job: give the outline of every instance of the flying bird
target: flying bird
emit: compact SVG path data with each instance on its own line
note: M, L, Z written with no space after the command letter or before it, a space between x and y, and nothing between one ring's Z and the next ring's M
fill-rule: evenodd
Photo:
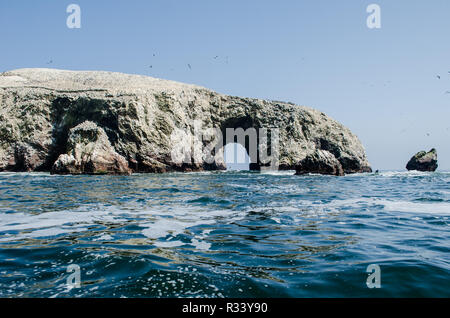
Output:
M187 66L190 68L188 69L192 69L190 64L187 64Z
M441 79L441 76L439 75L436 76L438 77L436 78Z

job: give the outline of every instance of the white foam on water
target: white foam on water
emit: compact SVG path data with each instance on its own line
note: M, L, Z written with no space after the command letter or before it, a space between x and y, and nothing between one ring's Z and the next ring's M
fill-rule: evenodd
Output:
M306 187L301 187L298 185L293 185L289 184L285 185L281 184L282 185L274 185L271 187L256 185L251 188L258 190L259 191L264 191L265 193L272 194L294 194L296 195L301 194L308 193L313 191L313 189Z
M261 169L260 174L264 175L268 175L281 176L295 175L296 170L262 170Z
M139 224L139 226L148 227L140 232L147 237L153 239L163 238L169 235L176 236L183 233L186 228L200 224L195 222L185 222L167 218L162 218L164 219L157 220L153 222L143 223Z
M271 218L278 224L280 220L279 216L285 215L289 215L293 216L295 221L300 221L305 217L309 217L325 216L331 214L364 212L371 213L372 210L375 213L381 209L388 212L415 213L442 215L450 215L450 202L418 202L399 200L390 200L378 198L353 198L355 199L334 200L325 203L320 201L296 200L292 200L280 206L278 203L274 202L265 207L251 210L256 211L264 211L269 207L278 213Z
M381 176L386 177L390 177L405 176L403 177L410 176L426 176L431 174L430 172L412 171L385 171L387 172L382 172L378 174Z
M110 206L107 207L87 205L75 210L68 210L48 212L39 214L15 213L6 213L1 215L0 220L0 232L15 231L19 231L20 233L5 237L0 239L0 241L7 241L18 240L26 238L35 238L49 236L54 236L62 234L85 231L87 226L91 225L109 223L122 223L127 220L122 216L129 212Z
M27 176L34 177L47 176L52 176L50 173L46 172L0 172L0 177L8 177Z
M395 201L379 200L379 204L383 204L386 211L400 212L419 213L431 214L450 215L450 203L440 202L424 203L420 202L400 201Z
M445 176L449 176L450 174L448 171L427 172L412 170L410 171L382 171L378 173L379 176L388 177L396 177L398 176L405 177L412 176L410 177L421 176L430 176L437 175L437 174Z
M194 227L209 226L219 222L230 223L243 219L249 211L266 212L271 209L271 217L278 225L290 220L296 222L307 216L326 216L331 213L349 213L379 211L432 214L439 215L450 215L450 202L420 202L396 200L390 200L379 198L354 198L342 200L335 200L328 202L293 199L286 202L269 201L263 206L256 206L243 211L232 211L227 209L215 210L190 205L162 207L157 209L139 206L119 206L85 205L73 210L54 211L37 214L19 212L15 213L0 213L0 233L3 233L0 242L19 241L25 239L47 237L86 231L88 227L95 225L120 224L129 224L130 221L142 228L140 233L158 247L175 247L189 244L200 250L207 250L211 248L211 244L206 240L211 229L204 229L201 234L195 233ZM298 191L297 187L293 186L274 185L271 191L290 193ZM430 173L414 172L386 172L386 176L409 175L426 175ZM103 229L94 240L98 241L114 239ZM182 234L192 236L190 243L178 241L175 237Z
M111 240L114 238L110 235L108 234L104 234L99 237L92 240L94 241L102 241Z
M375 210L379 209L379 205L383 207L381 208L386 211L393 212L420 213L429 214L450 215L450 203L446 202L416 202L400 200L389 200L377 198L357 198L359 199L334 200L323 205L324 209L330 211L341 211L345 207L357 211L364 207L364 209Z
M191 244L198 250L209 250L211 246L211 243L206 242L203 240L198 240L194 238L194 239L191 240Z
M186 244L180 241L155 241L153 244L158 247L163 248L170 248L177 247L185 245Z
M228 210L214 210L210 211L206 210L202 211L194 207L186 207L173 210L166 214L151 215L156 219L151 222L140 223L139 226L147 228L140 233L149 238L155 240L175 237L178 235L188 232L190 228L203 225L211 225L216 223L220 220L226 220L227 223L236 221L241 219L245 216L246 212L236 212ZM212 245L204 240L211 230L204 230L201 235L197 235L192 239L190 244L201 250L208 250ZM157 246L163 246L161 241L156 241L153 243Z
M132 219L138 226L143 228L141 234L150 239L155 246L162 247L174 247L184 245L181 241L170 240L178 235L185 233L192 235L188 230L196 226L216 224L219 220L232 222L243 218L247 212L236 212L228 210L204 210L194 207L178 207L174 209L150 210L142 207L126 208L111 206L86 205L74 210L68 210L49 212L38 214L16 213L3 213L0 218L0 232L18 231L18 233L7 234L0 238L0 242L17 241L32 238L48 237L79 232L87 231L89 226L111 224L127 224ZM206 229L199 235L193 236L190 244L199 249L205 250L210 248L211 244L205 241L211 229ZM93 241L110 240L114 238L103 230Z
M439 170L435 172L425 172L413 170L409 171L405 170L393 170L389 171L381 171L377 173L374 172L370 173L359 173L347 174L344 176L349 177L361 177L361 176L365 177L370 176L393 177L405 177L430 176L437 175L441 176L445 178L450 177L450 171L443 171Z
M281 219L277 217L272 217L272 221L273 219L276 223L280 224L281 223Z

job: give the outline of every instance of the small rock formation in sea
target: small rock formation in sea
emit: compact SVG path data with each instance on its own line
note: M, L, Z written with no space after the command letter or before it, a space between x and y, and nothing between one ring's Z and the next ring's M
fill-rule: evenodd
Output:
M310 154L300 161L296 167L296 174L300 175L308 173L313 173L330 175L343 176L344 172L343 168L341 164L334 155L329 152L325 150L316 150L314 153Z
M437 153L436 149L432 148L429 152L423 151L421 151L414 155L407 164L406 167L407 170L415 170L420 171L433 172L438 168L437 159Z
M201 87L143 76L99 71L69 71L49 69L20 69L0 74L0 171L50 171L54 173L89 173L126 174L130 172L158 172L214 170L225 169L224 162L218 157L212 162L199 155L197 150L208 145L209 141L197 137L195 123L201 123L202 127L217 129L225 134L226 128L246 130L253 127L258 131L257 140L266 140L259 130L275 128L279 130L277 165L280 170L296 170L298 174L306 173L341 174L371 171L363 146L357 137L346 127L317 110L289 103L223 95ZM181 142L191 151L186 154L182 163L173 161L173 151ZM258 149L250 169L258 170L264 168L262 147ZM250 154L248 142L238 140ZM181 139L177 133L182 130L187 138Z
M61 154L52 166L51 173L54 174L131 174L131 170L126 159L120 155L116 153L114 149L111 145L106 134L103 129L99 127L94 123L89 121L85 121L70 130L67 142L67 154Z

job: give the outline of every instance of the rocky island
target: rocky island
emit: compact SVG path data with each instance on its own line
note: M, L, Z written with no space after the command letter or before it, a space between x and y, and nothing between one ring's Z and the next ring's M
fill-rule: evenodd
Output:
M438 168L437 157L437 153L436 149L432 148L429 152L423 151L421 151L414 155L409 161L406 166L406 169L410 171L411 170L421 171L426 172L433 172Z
M371 171L363 146L357 137L346 127L317 110L289 103L223 95L202 87L144 76L95 71L72 71L48 69L20 69L0 74L0 171L48 171L59 174L129 174L133 172L159 172L217 170L226 169L223 161L207 162L199 159L181 163L172 161L171 152L177 142L173 137L177 128L193 135L195 121L201 122L204 127L214 127L224 131L228 128L279 128L279 142L278 169L296 170L297 174L314 173L337 175ZM258 171L264 165L257 160L250 168ZM248 144L244 142L244 146L248 151Z

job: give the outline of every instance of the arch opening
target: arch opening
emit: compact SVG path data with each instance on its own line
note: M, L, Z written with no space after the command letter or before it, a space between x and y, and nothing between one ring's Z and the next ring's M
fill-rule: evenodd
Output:
M239 143L229 143L224 146L224 157L225 163L227 170L232 171L245 171L250 170L251 159L244 146Z
M258 159L259 158L258 149L259 132L258 129L260 126L253 118L247 115L247 116L232 117L223 122L221 127L224 145L224 157L227 170L259 170ZM233 148L236 155L236 160L229 160L234 158L234 154L230 154ZM225 157L225 151L229 152L227 160Z

